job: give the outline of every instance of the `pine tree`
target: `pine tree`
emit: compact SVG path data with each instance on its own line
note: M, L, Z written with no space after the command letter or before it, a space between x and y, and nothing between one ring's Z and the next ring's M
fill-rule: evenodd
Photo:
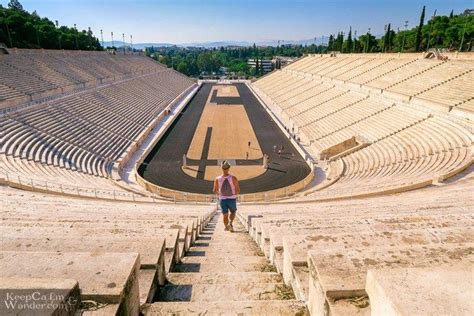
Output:
M453 18L454 14L454 10L453 9L450 13L449 17L450 19Z
M391 48L391 24L389 23L387 27L386 34L385 32L383 43L383 51L385 52L390 50Z
M352 52L353 43L352 36L352 29L351 26L347 37L347 43L346 41L347 47L347 52Z
M392 45L394 34L392 30L391 29L391 25L389 22L388 26L387 35L387 50L390 51L391 51L392 47Z
M422 12L420 18L420 22L417 30L415 44L415 49L416 51L420 51L421 44L422 38L422 28L424 24L425 12L425 6L423 6Z
M338 34L335 40L334 49L336 51L342 51L343 40L343 34L342 32L338 32Z
M328 47L327 50L329 51L333 51L334 49L334 36L331 34L329 37L328 43Z
M340 44L341 32L338 32L336 39L336 49L334 50L338 51L341 51L342 48Z

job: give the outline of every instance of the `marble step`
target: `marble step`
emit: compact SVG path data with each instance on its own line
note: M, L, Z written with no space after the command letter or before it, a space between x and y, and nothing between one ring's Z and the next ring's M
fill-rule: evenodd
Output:
M168 282L175 285L192 284L222 284L245 283L253 282L254 283L278 283L282 282L282 278L279 273L271 272L210 272L208 273L168 273L167 278Z
M210 263L183 263L179 264L176 264L173 269L174 272L201 272L199 273L208 272L260 272L273 271L269 264L259 263L234 263L230 264Z
M224 298L229 301L254 300L277 300L281 299L280 292L285 290L283 283L255 283L251 281L249 282L241 282L235 283L231 282L226 284L221 283L215 284L204 284L200 283L186 284L167 284L159 290L157 300L166 302L175 301L207 302L220 301Z
M298 315L300 316L309 315L304 303L294 300L276 300L254 301L230 301L220 300L222 301L208 302L204 304L201 302L159 302L143 306L141 312L145 315L237 315L241 316L250 315Z
M249 246L247 245L242 245L237 247L230 247L225 245L217 246L210 245L205 247L193 246L186 252L186 256L192 257L195 256L204 256L208 257L221 256L227 256L235 254L247 256L260 256L261 254L260 250L254 245Z
M397 314L404 315L472 315L474 311L474 305L473 268L471 263L465 265L426 267L369 270L367 275L366 290L370 298L371 308L375 315L393 315Z
M195 256L185 257L181 259L181 264L217 264L228 265L248 263L264 264L268 262L266 258L259 256L248 256L236 255L234 256L213 257L203 256Z

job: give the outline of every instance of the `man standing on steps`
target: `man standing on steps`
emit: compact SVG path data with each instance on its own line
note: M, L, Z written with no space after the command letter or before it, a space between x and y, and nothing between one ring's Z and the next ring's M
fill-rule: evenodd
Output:
M233 232L233 221L235 217L237 209L236 199L238 194L240 193L240 187L237 178L229 173L230 168L230 164L226 160L221 163L223 174L215 178L213 192L218 195L221 209L222 210L223 218L224 225L226 230Z

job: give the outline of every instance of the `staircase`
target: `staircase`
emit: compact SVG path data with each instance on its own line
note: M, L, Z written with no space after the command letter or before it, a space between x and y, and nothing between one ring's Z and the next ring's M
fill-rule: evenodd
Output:
M295 300L293 291L283 283L281 276L262 254L238 219L234 219L234 232L225 231L221 215L217 212L179 264L176 264L172 272L167 274L167 283L157 293L154 303L145 305L142 309L143 315L213 315L217 314L238 315L307 315L307 310L303 302Z

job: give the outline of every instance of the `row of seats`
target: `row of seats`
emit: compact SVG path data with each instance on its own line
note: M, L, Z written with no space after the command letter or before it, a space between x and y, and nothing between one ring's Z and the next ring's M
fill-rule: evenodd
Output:
M387 57L370 54L366 55L341 55L336 57L322 56L309 56L285 68L281 72L289 72L318 78L356 84L405 96L408 100L414 97L428 101L435 101L447 107L460 105L471 100L474 96L472 89L467 89L474 69L474 61L469 59L463 60L451 60L445 61L420 58L411 54ZM282 79L282 76L271 75L257 82L263 87L270 82L277 83L277 78ZM433 96L442 95L444 91L450 91L455 98L433 98ZM469 106L468 111L473 112L473 108Z
M57 96L68 92L72 92L115 81L121 80L128 77L157 72L167 70L164 66L156 63L149 59L133 55L114 55L104 52L78 52L74 54L64 51L14 49L8 54L0 56L0 108L12 107L34 101Z
M94 301L93 307L87 304L81 305L87 315L87 308L104 307L98 310L105 315L138 315L140 306L152 301L158 288L166 283L166 276L180 260L192 245L214 212L208 205L190 207L170 204L140 204L105 202L100 204L96 201L64 198L0 187L4 209L0 231L2 238L2 249L0 253L0 268L2 272L2 283L11 280L13 285L8 289L16 293L21 289L48 289L56 292L61 288L53 281L60 279L71 279L76 281L82 300ZM71 306L74 310L80 306Z
M311 194L312 198L325 199L335 197L391 192L397 189L406 189L444 179L469 166L471 162L473 137L470 121L451 114L447 115L404 102L399 98L390 98L387 93L401 93L418 98L437 95L439 104L448 99L455 108L462 108L474 101L470 95L474 92L469 86L469 79L473 76L474 64L464 60L443 61L414 58L386 58L360 55L336 57L308 56L253 83L256 91L274 110L288 126L296 128L307 140L310 149L319 157L323 153L354 137L364 142L352 153L348 152L339 157L344 165L341 177L328 188ZM354 70L352 78L365 77L364 86L357 87L347 81L341 81L339 77L345 75ZM437 89L453 87L457 82L463 93L458 93L455 88L444 95ZM384 89L382 93L373 89Z
M158 64L157 71L110 83L72 94L65 95L54 100L4 113L0 118L2 133L0 155L2 162L0 170L9 180L28 185L27 180L32 182L31 185L39 188L67 192L81 190L87 195L98 196L97 190L121 190L108 179L111 175L113 167L140 139L141 135L164 109L175 99L194 84L192 80L172 70L167 70ZM10 55L20 57L14 61L26 69L32 66L22 59L29 58L50 58L79 61L75 68L88 71L86 59L102 65L104 72L137 71L149 64L149 58L129 55L123 56L117 61L114 56L98 53L69 55L58 52L47 54L36 53L29 55L27 49L24 54ZM10 74L11 81L19 78L25 73L17 69ZM125 61L118 69L109 67ZM7 63L2 61L0 65L7 67ZM78 61L71 61L72 65ZM99 67L93 71L100 71Z
M474 206L470 193L474 180L472 175L441 188L435 187L395 195L361 199L343 200L332 202L309 203L299 202L264 205L241 205L238 215L264 253L283 275L285 283L292 286L298 299L306 301L312 315L368 315L380 307L377 297L371 295L373 290L366 274L382 269L385 277L403 268L441 269L441 274L461 270L467 278L471 273L474 236L472 210ZM438 294L443 296L447 315L460 308L462 315L472 312L472 304L457 306L446 301L455 302L464 291L472 295L472 286L467 282L458 284L459 288L455 292L441 290ZM433 293L420 291L421 283L409 283L408 279L403 283L405 292L416 294L412 300L404 296L403 303L409 311L412 304L421 304L429 310ZM389 297L385 297L381 302L387 306ZM364 180L360 179L354 185L361 185ZM433 285L438 289L440 284ZM434 306L432 312L437 313Z
M332 186L331 191L346 192L363 192L367 193L415 184L424 180L429 182L470 164L472 159L470 150L471 142L470 136L462 129L438 118L429 118L423 121L351 154L344 157L345 170L343 176ZM356 184L357 190L353 190Z
M471 89L467 88L474 82L474 71L469 71L464 75L460 76L442 84L433 89L422 91L415 97L417 98L455 107L463 108L471 113L474 108L473 104L474 100L474 95Z

